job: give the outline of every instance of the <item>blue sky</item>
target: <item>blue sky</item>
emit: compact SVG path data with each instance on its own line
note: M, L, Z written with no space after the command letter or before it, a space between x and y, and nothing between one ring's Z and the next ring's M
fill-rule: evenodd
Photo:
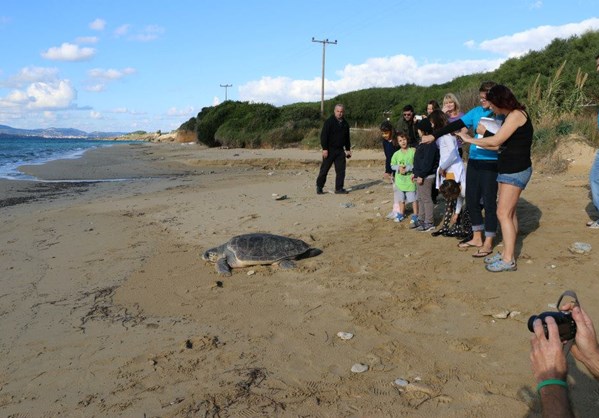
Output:
M320 101L322 44L312 42L312 38L339 42L326 47L325 97L370 87L387 87L411 83L426 85L445 82L464 74L493 70L508 58L545 47L555 37L565 38L591 30L599 30L599 0L504 0L500 2L461 1L452 3L436 1L347 0L343 2L253 0L162 0L78 0L2 0L0 17L0 124L21 128L69 127L89 131L171 131L203 109L228 99L281 105L303 101ZM596 51L589 51L590 61L599 53L599 44ZM233 84L227 90L220 85Z

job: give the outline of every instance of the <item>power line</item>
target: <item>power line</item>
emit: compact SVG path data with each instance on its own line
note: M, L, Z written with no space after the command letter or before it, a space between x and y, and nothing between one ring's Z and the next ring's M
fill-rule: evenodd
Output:
M228 88L234 86L231 84L220 84L220 87L224 87L225 89L225 101L227 101L227 92Z
M337 44L337 40L333 41L329 41L328 39L320 40L316 40L313 36L312 38L312 42L322 43L323 47L322 58L322 71L321 94L321 116L324 116L324 93L325 71L325 52L326 46L327 44L331 44L335 45Z

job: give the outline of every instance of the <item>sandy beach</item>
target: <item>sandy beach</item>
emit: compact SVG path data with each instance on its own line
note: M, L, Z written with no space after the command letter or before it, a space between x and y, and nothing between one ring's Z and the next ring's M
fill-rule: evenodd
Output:
M583 306L599 325L599 231L585 228L585 222L596 215L589 200L588 175L593 149L572 143L562 152L571 162L568 172L552 174L537 169L517 208L521 229L518 241L519 262L517 272L495 274L484 271L483 262L457 247L458 240L411 231L406 223L395 223L384 219L392 205L392 186L382 181L383 151L356 150L348 164L345 195L314 193L320 152L300 150L207 149L197 144L159 144L140 143L87 151L83 158L21 168L43 181L0 181L0 336L0 415L19 417L249 417L266 416L295 417L540 417L529 361L528 317L553 308L562 291L576 290ZM200 259L203 252L240 233L268 232L301 239L324 252L319 256L298 261L294 271L268 266L234 269L231 278L217 275L214 265ZM599 398L599 384L570 358L571 392L578 417L595 417ZM590 254L571 253L568 248L576 241L593 245ZM351 373L356 362L369 366L365 373ZM341 331L354 334L351 340L341 340L336 334ZM324 189L333 189L334 168ZM393 384L396 379L404 379L406 387ZM444 206L435 208L438 222Z

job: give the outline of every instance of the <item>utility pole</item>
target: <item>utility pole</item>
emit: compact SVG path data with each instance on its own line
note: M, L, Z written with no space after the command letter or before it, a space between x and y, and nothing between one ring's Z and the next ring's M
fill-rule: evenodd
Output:
M225 89L225 101L227 101L227 91L228 87L232 87L232 84L220 84L220 87L224 87Z
M324 93L325 71L325 53L326 45L328 44L332 44L336 45L337 44L337 40L333 41L329 41L328 39L320 40L316 40L313 36L312 38L312 42L315 42L322 43L323 47L322 58L322 72L321 95L321 116L325 117L324 116Z

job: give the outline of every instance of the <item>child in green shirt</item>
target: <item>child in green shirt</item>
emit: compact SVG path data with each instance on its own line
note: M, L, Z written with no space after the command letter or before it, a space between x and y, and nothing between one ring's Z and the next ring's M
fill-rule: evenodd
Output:
M393 213L395 214L394 221L401 222L405 217L406 203L412 203L413 213L411 219L411 223L416 221L418 212L416 190L416 185L412 179L412 171L414 160L415 149L408 146L408 137L406 133L399 131L396 136L400 149L394 153L391 159L391 168L395 171L395 175L393 184L394 198Z

